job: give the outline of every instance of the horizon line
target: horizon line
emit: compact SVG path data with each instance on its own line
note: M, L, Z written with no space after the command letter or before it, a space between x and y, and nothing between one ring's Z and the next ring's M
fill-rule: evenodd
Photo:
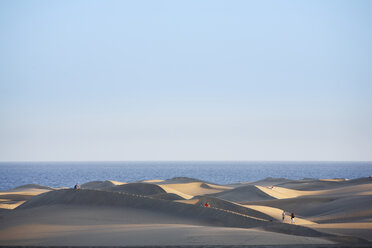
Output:
M104 163L108 162L109 163L132 162L354 162L367 163L371 163L372 161L366 160L22 160L14 161L16 160L12 161L0 161L0 163L68 163L72 162L79 163Z

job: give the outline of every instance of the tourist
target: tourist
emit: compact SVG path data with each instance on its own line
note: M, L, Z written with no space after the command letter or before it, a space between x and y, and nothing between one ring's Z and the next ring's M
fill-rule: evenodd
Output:
M291 223L294 224L295 222L295 214L293 213L291 213Z

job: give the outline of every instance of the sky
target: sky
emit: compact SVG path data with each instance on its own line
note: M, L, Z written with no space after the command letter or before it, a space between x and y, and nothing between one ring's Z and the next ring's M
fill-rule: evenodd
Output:
M372 161L372 1L315 1L143 1L86 1L78 0L36 1L0 0L0 161L108 161L163 160L299 161Z

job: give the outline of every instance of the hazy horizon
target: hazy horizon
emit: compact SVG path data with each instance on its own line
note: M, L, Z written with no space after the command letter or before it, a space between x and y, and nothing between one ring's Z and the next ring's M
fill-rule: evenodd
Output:
M322 161L318 160L90 160L92 161L86 160L74 160L76 161L60 160L51 161L45 160L38 160L18 161L14 160L12 161L0 161L0 163L138 163L174 163L194 163L192 162L201 163L230 163L228 162L235 163L372 163L372 161L364 160L326 160Z
M190 1L185 2L163 1L11 1L0 1L0 144L0 161L239 161L372 161L372 1Z

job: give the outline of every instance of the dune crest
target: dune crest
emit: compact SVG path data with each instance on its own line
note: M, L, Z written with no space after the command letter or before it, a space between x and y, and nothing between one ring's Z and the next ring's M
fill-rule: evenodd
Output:
M145 196L158 194L162 194L167 193L163 188L155 184L145 183L129 183L127 184L119 185L109 188L109 191L118 192L123 192L138 195L145 195Z
M36 184L25 184L27 185L23 185L16 187L13 189L11 190L17 190L15 191L24 190L33 190L37 189L44 190L51 190L55 189L47 186Z
M165 190L166 188L169 192L173 190L175 191L170 193L173 193L180 192L183 194L188 195L193 197L194 196L210 194L218 193L230 188L231 187L226 187L200 182L191 182L187 183L180 183L166 184L158 185L164 187Z
M106 180L108 181L93 181L82 184L81 187L83 189L103 190L105 190L115 186L115 183L112 181Z
M209 195L213 196L226 200L237 202L251 201L266 200L276 199L276 198L269 194L268 194L259 187L261 186L250 185L247 185L239 187L232 189L223 191L218 193L212 194Z

